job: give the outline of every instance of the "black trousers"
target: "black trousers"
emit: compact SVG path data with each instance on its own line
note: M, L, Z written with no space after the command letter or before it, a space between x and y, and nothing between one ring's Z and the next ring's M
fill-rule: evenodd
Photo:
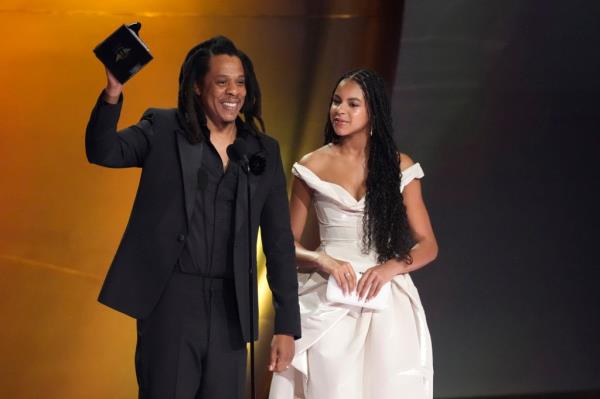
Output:
M140 399L242 399L244 395L246 358L246 345L242 339L235 299L233 280L207 278L196 275L182 273L176 268L166 289L156 307L149 317L138 321L137 327L136 368Z

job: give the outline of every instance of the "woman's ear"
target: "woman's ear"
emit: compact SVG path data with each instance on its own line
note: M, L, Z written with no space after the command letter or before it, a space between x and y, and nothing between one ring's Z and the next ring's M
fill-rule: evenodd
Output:
M194 93L198 96L202 95L201 94L201 92L200 88L197 83L194 83L193 86Z

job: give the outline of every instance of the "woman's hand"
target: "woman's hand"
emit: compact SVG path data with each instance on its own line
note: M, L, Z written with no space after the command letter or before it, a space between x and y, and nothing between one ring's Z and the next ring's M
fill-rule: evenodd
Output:
M380 291L382 286L393 278L397 274L394 267L389 264L380 264L382 265L377 265L370 268L362 275L357 287L357 292L360 299L366 298L367 301L375 297Z
M317 266L318 264L317 270L321 275L325 274L325 278L330 275L334 277L339 287L341 287L345 295L355 290L357 282L356 274L351 264L347 262L333 258L324 252L319 251L319 256L316 260Z

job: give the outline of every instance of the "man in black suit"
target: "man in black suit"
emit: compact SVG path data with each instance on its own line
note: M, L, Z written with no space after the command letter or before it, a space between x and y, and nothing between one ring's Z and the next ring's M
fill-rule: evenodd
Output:
M117 132L116 128L122 104L122 85L107 71L108 82L93 111L86 132L86 151L89 162L108 167L142 167L142 174L128 225L102 288L99 301L137 319L136 371L140 398L242 398L245 384L246 343L258 335L258 302L255 294L250 308L249 283L256 289L256 279L249 281L249 262L256 268L256 245L251 245L252 261L248 260L248 215L250 219L251 242L255 244L259 225L267 261L267 278L273 295L275 318L270 370L281 371L290 365L294 351L294 339L300 337L300 325L293 239L290 229L285 180L278 144L262 132L260 91L250 59L227 38L215 37L191 49L181 69L178 108L174 109L148 109L137 124ZM236 140L243 140L252 171L247 174L228 157L227 148ZM251 209L247 209L247 182L250 188ZM252 310L254 315L253 326L249 320Z

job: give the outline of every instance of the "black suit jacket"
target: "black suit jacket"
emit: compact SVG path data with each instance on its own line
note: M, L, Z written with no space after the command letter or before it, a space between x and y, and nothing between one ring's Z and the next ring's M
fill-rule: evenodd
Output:
M151 313L158 301L170 277L184 245L194 207L194 197L197 190L200 163L199 154L200 144L191 145L177 119L176 109L148 109L137 124L117 132L116 128L122 105L122 99L115 105L104 102L101 95L92 112L86 131L86 152L89 162L108 167L142 167L142 173L129 221L100 293L99 302L141 320ZM274 333L300 337L300 325L293 237L290 229L286 187L278 143L273 138L260 134L258 139L263 149L267 164L264 173L258 175L240 173L235 209L234 253L233 257L235 288L241 328L245 340L250 341L248 252L247 247L247 205L246 178L250 179L252 207L251 212L252 242L256 242L257 232L260 225L264 252L267 259L267 278L272 292L275 311ZM258 337L258 304L256 296L253 302L255 337ZM256 264L256 246L252 245L253 261Z

